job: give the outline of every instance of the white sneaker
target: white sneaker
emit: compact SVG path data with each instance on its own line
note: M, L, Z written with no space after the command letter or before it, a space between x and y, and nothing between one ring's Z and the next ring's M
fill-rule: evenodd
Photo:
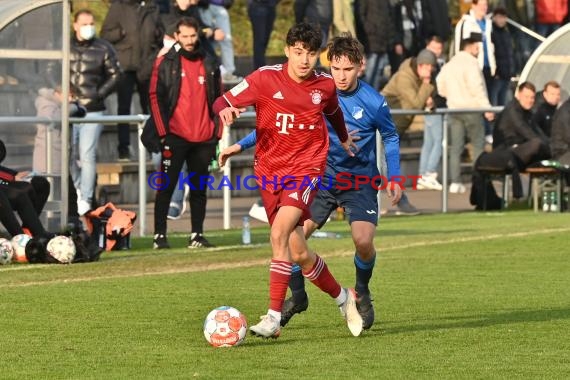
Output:
M79 216L83 216L84 215L89 211L91 210L91 206L90 206L89 202L88 202L84 200L78 200L77 204L78 208L78 212Z
M442 189L442 185L436 180L437 173L426 173L419 178L417 182L417 189L420 190L434 190L441 191Z
M271 315L268 314L260 317L261 321L257 324L250 327L250 330L253 335L259 336L265 338L275 338L279 337L280 333L280 321Z
M348 327L353 336L359 336L363 329L363 320L357 308L356 303L356 294L354 289L345 288L344 290L347 294L347 298L345 302L339 307L341 314L345 319Z
M450 187L449 188L449 192L455 194L462 194L466 192L466 187L461 183L451 183Z

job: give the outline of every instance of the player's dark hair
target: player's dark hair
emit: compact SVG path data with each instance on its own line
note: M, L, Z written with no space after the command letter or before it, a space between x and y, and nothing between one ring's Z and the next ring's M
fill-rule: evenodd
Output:
M303 22L295 25L289 30L287 34L286 41L287 46L295 46L299 41L304 48L310 51L319 51L322 41L322 37L320 28L316 25Z
M352 64L361 64L363 59L363 47L361 43L349 33L343 33L329 41L328 47L327 59L331 62L334 60L339 59L345 55Z
M176 33L180 33L180 27L183 26L195 29L197 33L200 30L198 21L195 18L191 17L182 17L176 24Z

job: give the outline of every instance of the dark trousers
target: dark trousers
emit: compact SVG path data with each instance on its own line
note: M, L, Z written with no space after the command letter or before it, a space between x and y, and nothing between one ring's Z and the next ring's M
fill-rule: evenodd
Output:
M274 23L276 16L276 11L275 6L266 5L255 2L248 6L248 15L252 25L253 39L253 59L254 69L261 67L266 65L265 55L271 33L272 33Z
M519 166L520 170L524 170L529 164L540 161L541 160L550 158L550 150L548 145L543 142L540 138L534 138L527 141L511 149L519 161Z
M132 99L135 87L139 95L141 109L144 114L149 114L149 102L148 98L149 86L149 81L141 81L137 79L136 71L124 71L121 76L117 88L117 94L118 106L117 115L130 115ZM119 143L118 148L120 152L127 152L130 144L130 124L118 124L118 137Z
M22 226L28 228L34 236L44 236L47 234L39 219L39 217L44 207L50 192L50 184L44 177L34 177L30 183L22 181L13 182L6 186L0 187L0 191L3 192L9 203L10 209L2 205L2 213L12 211L12 217L15 210L18 214L22 222ZM16 228L11 218L4 214L1 219L7 221L8 225L4 224L10 234L14 233L10 231L21 231L21 227Z
M155 217L154 228L156 234L166 234L167 226L167 214L171 198L177 184L182 165L186 162L188 169L188 183L190 187L190 198L191 232L202 233L205 216L207 199L206 191L207 187L204 182L209 173L208 167L215 154L216 143L191 143L175 135L168 134L163 147L161 166L162 172L166 175L164 179L169 182L163 184L156 193L155 204ZM183 186L184 181L180 181L180 186Z

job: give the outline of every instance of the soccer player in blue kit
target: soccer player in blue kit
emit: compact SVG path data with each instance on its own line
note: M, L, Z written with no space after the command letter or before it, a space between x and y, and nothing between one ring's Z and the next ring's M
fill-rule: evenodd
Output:
M344 208L350 226L355 248L354 262L356 273L357 308L363 319L363 329L370 329L374 321L374 311L369 286L376 260L376 251L374 245L374 235L379 216L379 210L377 198L378 186L385 187L393 205L397 204L401 196L400 182L390 180L400 175L399 159L399 138L386 101L383 96L366 83L357 78L363 63L363 57L360 43L350 35L344 34L333 39L328 46L328 58L330 62L331 74L335 83L339 100L348 130L359 148L354 157L348 157L332 127L328 122L330 144L325 175L317 194L310 207L311 218L305 221L303 228L306 238L325 224L332 211L340 206ZM293 295L284 302L280 324L284 327L295 314L305 311L308 307L308 300L301 268L294 264L292 275L289 284ZM376 157L376 131L380 132L385 149L388 184L359 183L355 177L371 179L379 174ZM223 150L218 157L222 167L228 158L256 144L254 131L239 142Z

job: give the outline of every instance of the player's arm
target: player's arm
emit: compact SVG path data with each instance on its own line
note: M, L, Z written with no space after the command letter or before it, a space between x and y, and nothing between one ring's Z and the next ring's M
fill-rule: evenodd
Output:
M243 151L255 146L256 142L256 131L254 131L249 134L240 140L236 143L226 148L221 151L218 158L219 166L223 167L229 158L242 152Z
M389 181L386 188L387 194L392 200L393 205L397 204L401 197L402 190L398 181L391 180L396 176L400 176L400 163L399 140L399 136L392 118L389 107L384 99L382 99L382 105L377 109L376 118L377 127L381 135L383 141L388 172L387 177Z
M263 80L261 72L257 70L250 74L241 82L225 93L214 102L213 107L214 113L219 115L221 122L225 125L231 125L235 119L239 117L241 113L246 111L244 107L255 104L259 96L258 86L255 84L258 82L263 82Z

